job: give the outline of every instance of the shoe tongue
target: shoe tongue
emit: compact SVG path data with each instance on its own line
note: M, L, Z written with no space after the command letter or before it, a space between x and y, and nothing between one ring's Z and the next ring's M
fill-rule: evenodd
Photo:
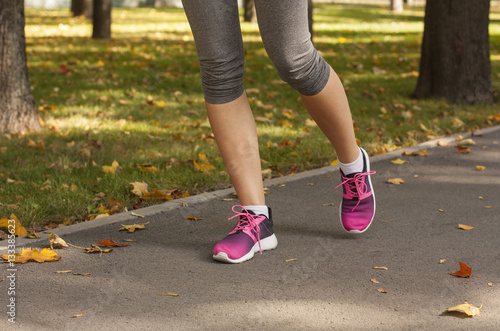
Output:
M359 173L360 172L355 172L357 173L352 173L345 176L347 178L354 178L355 175Z

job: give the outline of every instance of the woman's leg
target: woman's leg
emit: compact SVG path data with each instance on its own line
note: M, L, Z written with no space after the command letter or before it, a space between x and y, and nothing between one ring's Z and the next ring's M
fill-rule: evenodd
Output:
M271 211L265 204L256 126L243 86L244 64L244 52L236 0L183 0L184 8L193 32L199 57L202 82L208 116L216 140L227 170L243 207L241 211L233 207L238 222L235 228L223 239L215 245L213 252L214 259L230 263L240 263L253 257L255 252L273 249L277 246L277 240L274 234Z
M257 15L261 34L266 50L282 79L287 82L300 93L307 110L333 145L341 162L348 163L354 161L359 155L359 149L356 143L350 110L344 89L338 77L312 45L308 28L307 7L307 1L294 1L293 7L286 1L274 1L256 0Z
M219 149L228 172L242 205L265 205L260 160L255 122L243 87L244 65L244 53L239 18L237 0L184 0L183 5L193 33L199 58L203 89L205 95L206 107L211 126Z
M261 168L256 126L245 92L242 95L235 100L224 104L206 104L207 111L213 132L230 178L242 205L246 206L251 205L265 205Z

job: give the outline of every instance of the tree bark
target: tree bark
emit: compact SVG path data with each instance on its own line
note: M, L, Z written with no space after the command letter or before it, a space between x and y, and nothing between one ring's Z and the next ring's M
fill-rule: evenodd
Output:
M2 0L0 3L0 132L18 132L23 133L36 130L40 128L38 113L28 77L28 73L24 27L25 27L24 4L24 0Z
M402 13L403 11L403 0L390 0L390 10L395 13Z
M467 103L471 104L490 103L494 102L491 85L491 69L488 33L490 0L427 0L425 12L424 31L421 54L419 78L413 96L417 98L443 98L452 103Z
M244 3L244 22L256 22L255 8L254 1L255 0L245 0Z
M93 21L93 33L92 38L97 39L111 39L111 16L112 4L111 0L94 0Z
M71 3L71 10L73 14L75 17L80 16L84 16L89 19L92 18L93 14L93 0L72 0Z

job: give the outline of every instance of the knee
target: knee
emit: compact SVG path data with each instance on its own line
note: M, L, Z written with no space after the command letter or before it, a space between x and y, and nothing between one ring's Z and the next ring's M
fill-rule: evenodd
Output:
M318 94L324 87L329 79L330 67L318 52L312 47L307 50L302 52L298 51L291 52L281 51L274 53L268 52L271 59L275 66L279 76L293 88L297 90L301 94L310 96Z
M206 101L213 104L220 104L232 101L239 97L243 93L244 59L238 56L231 57L233 58L200 59L200 70L203 89Z

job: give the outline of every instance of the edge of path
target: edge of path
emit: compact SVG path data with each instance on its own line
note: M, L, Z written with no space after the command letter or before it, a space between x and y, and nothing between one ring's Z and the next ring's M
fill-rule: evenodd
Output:
M142 215L146 217L165 212L171 211L184 206L190 206L233 194L235 188L229 188L196 195L184 198L168 201L164 203L130 211L112 215L95 220L75 224L53 229L38 233L41 238L36 239L20 238L16 238L16 247L26 247L37 243L46 240L50 232L53 232L60 236L102 226L109 224L126 222L133 220L137 223L141 223L142 218L132 215L132 212ZM413 152L428 148L432 148L437 147L437 141L448 143L454 142L458 136L462 136L469 135L473 132L466 132L432 140L413 146L405 148L401 148L387 153L371 156L369 161L372 163L387 160L401 155L402 152ZM276 185L327 174L332 172L338 169L338 165L334 165L315 169L291 175L269 179L264 181L264 187L271 188ZM500 124L489 128L479 129L483 135L500 130ZM8 240L0 241L0 252L7 250Z

